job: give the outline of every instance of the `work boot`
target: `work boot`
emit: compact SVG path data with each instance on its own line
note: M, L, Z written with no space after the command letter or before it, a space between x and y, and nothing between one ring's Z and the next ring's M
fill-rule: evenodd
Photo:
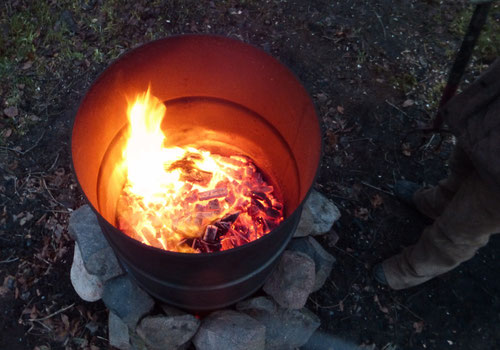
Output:
M412 208L417 210L414 200L414 195L417 190L421 188L421 186L413 182L404 180L401 180L396 182L393 188L394 193L396 198L405 204Z
M396 198L401 202L424 216L423 218L425 223L430 224L441 213L444 208L443 205L441 210L440 207L434 207L431 203L441 203L440 201L436 201L436 189L440 189L439 186L425 188L413 182L404 180L397 181L393 187L393 191ZM427 201L430 197L432 202Z
M388 284L383 267L381 263L378 263L378 264L374 266L372 273L375 280L382 285L387 286L388 286Z

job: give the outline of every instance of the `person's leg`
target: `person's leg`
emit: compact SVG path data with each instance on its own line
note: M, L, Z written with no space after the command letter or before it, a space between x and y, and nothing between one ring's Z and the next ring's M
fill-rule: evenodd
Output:
M431 218L434 219L441 215L446 207L460 187L463 181L473 172L474 168L469 158L459 144L457 144L448 160L449 174L447 178L440 181L438 185L431 187L422 188L416 191L413 196L413 201L418 211Z
M472 258L478 249L487 244L490 235L500 232L500 194L482 182L475 171L466 178L441 215L437 217L433 224L427 227L416 244L403 250L403 252L384 261L382 266L388 285L394 289L403 289L420 284L436 276L451 270L462 262Z

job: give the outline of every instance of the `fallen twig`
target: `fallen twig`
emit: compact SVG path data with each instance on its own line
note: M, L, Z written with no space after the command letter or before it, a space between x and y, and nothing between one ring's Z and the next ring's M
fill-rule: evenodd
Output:
M50 332L54 331L53 330L51 327L42 322L38 320L33 320L35 321ZM28 330L29 333L31 330L34 326L33 324L32 328L30 328L30 330ZM31 334L33 334L32 332Z
M398 107L387 100L385 100L386 103L400 112L404 115L408 117L408 114L402 110Z
M396 300L393 298L392 297L393 302L407 311L415 317L422 321L424 321L424 319L416 314L410 309L406 306L400 303Z
M47 173L51 171L55 166L59 158L60 152L58 152L55 158L55 159L49 169L46 171Z
M390 195L393 196L394 196L394 193L380 188L363 181L361 181L362 184L366 186L379 191Z
M342 252L355 260L359 263L363 265L364 265L364 262L354 256L348 252L336 246L333 246L333 248L338 250Z
M383 30L384 39L386 39L387 38L386 33L385 27L381 19L381 17L374 9L373 11L375 14Z
M310 301L314 303L317 308L329 309L336 308L343 308L343 304L351 295L351 290L353 286L361 274L359 273L353 280L350 285L345 295L338 303L333 305L323 306L318 303L313 299L309 298Z
M421 149L426 150L430 145L433 141L436 135L437 134L433 134L427 143L422 147L421 148Z
M37 322L49 319L56 315L61 313L71 308L76 304L74 303L57 311L47 316L41 318L33 319L28 319L28 321L33 322Z
M9 263L19 260L19 258L18 257L12 258L12 256L6 259L7 260L0 261L0 264L5 263Z
M45 130L42 134L32 146L27 149L23 151L19 150L15 148L0 146L0 149L3 149L11 151L17 153L21 155L24 155L32 150L37 146L44 136L45 134Z
M54 197L48 188L45 180L42 176L41 178L41 182L43 183L44 187L51 198L54 202L65 208L66 208L66 206L55 199Z

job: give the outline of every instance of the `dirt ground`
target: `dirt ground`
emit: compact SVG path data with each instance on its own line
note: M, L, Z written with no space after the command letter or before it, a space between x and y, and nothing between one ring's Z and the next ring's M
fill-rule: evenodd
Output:
M423 285L404 291L392 291L375 283L370 274L374 264L416 241L426 221L393 199L391 186L400 178L433 185L446 174L446 159L454 143L450 135L425 135L407 132L430 123L455 53L473 8L464 1L371 0L341 1L312 0L182 1L138 0L126 3L117 0L43 1L4 0L0 7L0 349L107 349L107 310L101 302L85 303L72 290L69 275L74 246L67 233L68 214L84 203L71 171L69 140L72 120L81 98L95 77L121 53L140 44L169 35L187 33L212 33L233 37L258 46L283 62L299 77L313 98L324 129L324 155L317 189L336 202L343 216L321 243L338 259L331 276L321 290L311 295L307 306L321 318L322 332L370 349L500 349L500 280L499 237L495 237L476 257L453 271ZM497 55L500 44L500 4L492 7L485 33L481 38L464 81L469 84ZM340 237L336 246L330 243L335 233Z

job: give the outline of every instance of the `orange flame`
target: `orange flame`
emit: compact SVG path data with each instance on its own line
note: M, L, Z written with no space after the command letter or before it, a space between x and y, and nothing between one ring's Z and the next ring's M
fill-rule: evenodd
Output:
M266 183L260 172L248 157L239 155L224 156L191 147L164 147L165 136L161 128L161 123L166 111L165 105L148 91L137 96L128 109L130 128L127 144L123 151L124 165L127 170L127 179L117 206L118 227L128 235L146 244L171 251L190 252L212 251L229 249L254 240L269 232L283 220L283 207L280 201L275 197L274 188Z

